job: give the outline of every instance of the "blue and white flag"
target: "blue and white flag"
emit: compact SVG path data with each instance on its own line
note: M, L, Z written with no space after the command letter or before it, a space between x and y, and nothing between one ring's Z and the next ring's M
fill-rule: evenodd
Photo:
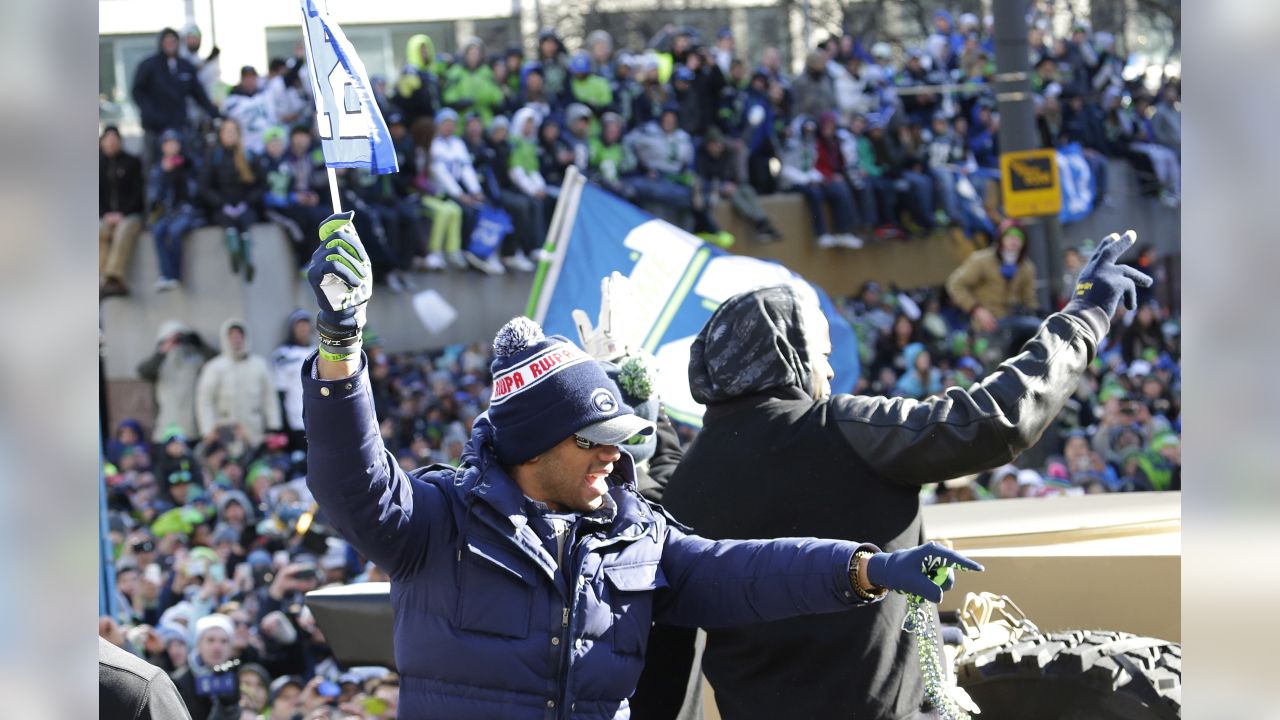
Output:
M615 270L629 277L633 306L629 315L639 327L642 347L656 357L659 369L659 392L671 418L699 425L704 407L693 400L688 385L689 348L715 308L733 295L764 285L788 283L815 293L829 322L833 350L829 360L835 372L832 392L850 392L860 372L856 337L849 323L839 314L825 293L782 265L771 261L735 255L705 242L679 228L655 218L587 181L571 167L562 188L549 239L554 244L553 259L539 266L527 314L542 325L546 333L578 339L572 311L581 308L593 319L599 312L601 279Z
M1059 217L1060 222L1064 224L1082 220L1092 212L1096 191L1096 179L1079 143L1073 142L1056 148L1056 162L1059 170L1062 201Z
M376 175L398 171L395 149L387 127L374 99L367 73L354 48L341 29L314 0L301 0L304 38L317 115L317 122L326 166L332 168L366 168Z

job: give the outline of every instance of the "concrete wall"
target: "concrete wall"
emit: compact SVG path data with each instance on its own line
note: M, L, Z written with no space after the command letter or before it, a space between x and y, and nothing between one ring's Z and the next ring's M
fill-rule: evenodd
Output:
M137 364L153 352L158 326L169 318L182 320L197 330L209 343L217 345L221 323L230 316L245 319L254 351L265 355L283 339L285 319L295 308L315 309L315 299L294 266L293 256L285 236L272 224L254 227L254 256L257 274L252 284L245 283L241 275L232 275L220 228L201 228L187 237L183 271L184 283L182 289L158 294L151 288L158 277L158 263L150 234L140 236L127 279L132 295L104 300L99 309L106 347L105 372L109 380L135 378ZM459 315L455 321L436 335L428 332L412 308L412 293L396 294L378 286L370 303L369 321L390 351L432 348L489 337L507 319L524 311L532 282L532 273L491 277L472 272L414 275L419 291L432 288L448 299Z

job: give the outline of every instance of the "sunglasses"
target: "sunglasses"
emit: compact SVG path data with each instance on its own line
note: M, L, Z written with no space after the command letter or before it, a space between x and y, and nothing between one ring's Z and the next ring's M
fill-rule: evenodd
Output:
M612 444L594 442L574 433L573 437L576 445L579 449L590 450ZM647 438L641 434L636 434L622 443L622 445L636 445L643 444Z
M575 443L578 448L585 450L593 450L604 446L604 443L597 443L587 439L574 433L573 438Z

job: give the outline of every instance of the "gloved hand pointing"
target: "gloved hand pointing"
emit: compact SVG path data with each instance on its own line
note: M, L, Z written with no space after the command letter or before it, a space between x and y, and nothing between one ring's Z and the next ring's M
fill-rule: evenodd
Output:
M317 318L317 328L320 339L321 358L338 360L359 352L367 302L372 295L372 273L369 258L352 223L354 212L349 211L329 216L321 225L319 231L321 242L312 257L307 275L320 309Z
M951 568L958 567L966 570L979 571L985 570L982 565L936 542L930 542L923 545L889 553L878 553L867 560L867 580L875 585L904 593L918 595L935 604L942 600L944 589L948 589L953 582ZM941 584L934 579L945 571Z
M1129 229L1123 236L1113 233L1103 239L1079 274L1072 296L1063 312L1081 317L1092 325L1089 309L1097 308L1102 310L1108 322L1115 313L1122 297L1127 309L1134 310L1137 304L1136 287L1151 287L1153 279L1135 268L1115 263L1136 241L1136 233ZM1103 327L1099 339L1106 333L1107 327Z

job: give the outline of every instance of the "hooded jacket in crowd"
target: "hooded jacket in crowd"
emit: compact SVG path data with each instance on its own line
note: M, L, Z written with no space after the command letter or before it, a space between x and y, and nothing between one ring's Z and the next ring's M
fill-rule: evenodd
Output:
M201 437L222 426L239 423L243 426L250 445L255 446L261 443L266 430L277 430L282 428L280 407L268 364L261 356L251 354L250 336L243 321L228 318L221 327L221 354L207 362L200 373L196 391L198 429ZM244 330L244 349L238 354L232 351L228 333L233 326Z
M211 117L219 117L218 109L211 101L200 82L196 68L192 63L178 56L167 58L159 47L165 35L174 31L166 28L157 38L157 52L143 60L136 69L132 91L132 97L139 110L142 127L149 132L158 133L168 129L181 129L186 126L187 110L186 99L191 96Z
M1085 321L1062 313L1052 315L1020 353L967 391L956 388L926 400L843 395L814 399L805 318L814 316L790 287L775 286L730 297L709 319L692 346L689 372L692 397L707 406L700 434L687 450L664 492L664 505L678 519L708 538L863 537L890 552L925 542L920 512L920 486L1002 465L1033 444L1057 414L1095 353L1097 341ZM709 628L703 666L723 719L832 718L911 718L923 702L923 687L914 636L902 631L907 597L892 592L881 604L837 616L795 619L725 628Z
M1002 261L998 244L972 252L949 276L946 283L946 289L952 301L968 314L979 305L989 310L998 318L1007 317L1013 309L1020 307L1031 310L1038 308L1035 290L1035 267L1027 256L1028 243L1024 242L1014 267L1012 276L1007 278L1002 270Z
M397 80L395 103L405 113L405 126L410 126L420 117L433 118L440 106L439 70L433 41L425 34L418 34L409 38L406 47L406 64ZM422 59L424 54L429 59Z
M153 382L157 413L152 435L152 441L162 442L169 429L176 426L186 438L198 438L195 392L200 369L208 359L216 354L191 328L178 321L169 321L161 325L157 335L155 352L137 367L139 377ZM160 352L159 345L171 336L177 336L177 343L167 352Z

